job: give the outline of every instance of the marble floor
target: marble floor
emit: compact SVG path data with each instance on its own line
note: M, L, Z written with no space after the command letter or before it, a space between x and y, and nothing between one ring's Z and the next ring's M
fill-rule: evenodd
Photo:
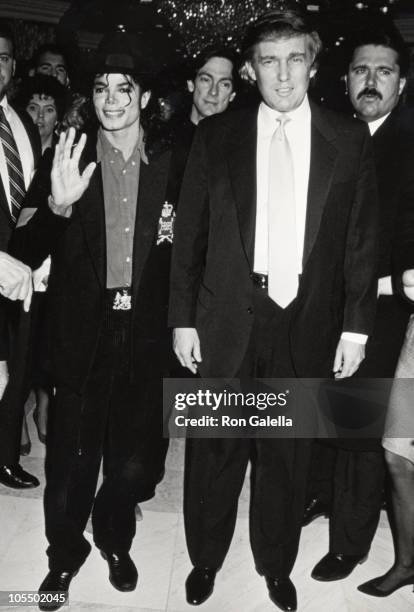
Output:
M113 589L108 581L106 563L94 548L79 574L72 580L69 611L112 612L184 612L195 609L185 602L184 583L191 566L186 552L182 512L182 469L184 445L182 440L173 440L168 455L166 475L155 498L141 506L143 518L137 525L137 533L131 553L140 573L137 591L123 594ZM384 512L369 557L347 580L331 583L318 583L310 578L310 570L327 551L328 541L328 523L322 517L303 530L298 558L292 576L298 591L298 609L304 612L377 612L407 612L413 609L414 597L411 587L405 587L390 597L380 600L363 595L355 589L358 584L385 571L393 560L392 545L387 519ZM47 570L42 505L44 448L37 439L32 420L29 415L29 429L33 445L31 455L22 459L22 465L41 479L41 487L26 491L15 491L0 485L0 591L36 591ZM247 510L249 493L247 477L240 501L238 521L232 545L223 568L217 576L215 590L211 598L199 608L206 612L270 612L277 609L268 599L264 580L255 573L248 541L248 527ZM0 604L0 611L36 610L32 607L8 607Z

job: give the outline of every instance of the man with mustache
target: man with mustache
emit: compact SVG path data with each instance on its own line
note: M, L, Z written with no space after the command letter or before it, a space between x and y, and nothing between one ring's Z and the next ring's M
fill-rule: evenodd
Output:
M351 102L357 117L368 124L374 147L380 206L380 238L379 242L377 308L374 331L367 344L365 359L355 376L359 378L393 378L408 321L409 309L396 292L392 278L392 258L400 212L414 199L414 185L412 179L414 164L413 128L409 128L408 113L401 108L400 98L405 86L409 62L407 49L398 31L392 27L379 26L357 33L350 49L350 59L346 81ZM377 440L338 440L334 448L315 445L320 471L316 487L305 513L305 525L322 513L330 514L330 540L329 553L313 568L312 577L320 581L340 580L347 576L366 558L377 527L383 495L384 477L384 464L382 448Z

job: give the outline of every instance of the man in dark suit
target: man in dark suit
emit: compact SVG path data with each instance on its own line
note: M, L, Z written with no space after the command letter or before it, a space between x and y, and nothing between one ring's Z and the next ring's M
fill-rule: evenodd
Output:
M208 377L325 377L335 371L338 378L352 376L363 358L365 337L370 333L375 301L376 220L376 187L368 130L360 125L308 103L307 90L321 45L319 36L300 14L288 11L267 14L249 27L244 44L245 73L257 84L262 100L259 107L203 120L199 126L187 166L179 204L171 283L170 324L174 326L175 350L181 364ZM211 595L217 570L221 567L230 544L236 519L237 501L251 453L254 448L251 517L251 541L257 571L265 576L271 600L283 610L296 610L296 590L289 578L297 553L303 509L309 444L308 440L278 439L192 439L185 491L185 526L190 556L194 567L186 582L187 600L197 606Z
M7 94L15 69L15 47L12 33L7 23L0 21L0 250L7 251L11 235L26 191L32 178L40 153L40 141L38 133L30 117L16 112L8 102ZM3 390L10 370L11 377L0 403L0 484L14 488L31 488L39 485L38 479L25 471L19 464L20 438L23 416L21 399L19 396L23 373L25 351L18 350L24 337L16 337L16 329L11 339L11 318L10 305L0 297L0 381ZM19 336L27 326L24 322L19 332Z
M52 76L58 80L63 86L68 87L70 86L70 77L69 73L68 60L64 49L58 45L53 43L45 43L35 50L34 54L31 61L32 67L29 72L30 77L39 74Z
M347 79L350 100L358 118L367 123L373 143L379 195L380 229L379 235L377 309L374 329L366 348L366 359L356 374L357 378L393 378L404 337L411 308L394 289L392 255L396 245L398 225L405 208L414 200L414 190L412 177L414 162L413 127L409 127L405 112L398 103L405 86L409 63L408 50L398 31L389 25L385 28L378 23L358 32L352 41ZM322 468L323 472L305 514L307 522L323 510L330 515L330 540L329 551L313 569L312 577L321 582L344 579L367 555L378 524L384 489L384 461L382 448L378 440L338 440L334 443L336 448L315 450L323 455ZM322 505L318 488L328 492Z
M15 252L34 268L50 252L52 263L47 295L48 359L45 365L56 387L47 459L45 502L46 529L50 570L39 590L66 592L72 579L86 559L91 548L83 533L92 508L94 541L109 565L111 584L120 591L135 590L138 574L129 552L135 532L135 505L152 497L163 472L167 443L162 434L162 381L171 341L167 326L169 261L173 232L173 212L164 201L170 154L166 152L156 159L148 159L145 153L139 110L145 107L151 93L146 89L150 66L148 48L134 49L127 33L117 32L103 39L94 71L93 103L100 126L95 138L91 137L85 149L85 134L74 147L74 129L59 138L51 174L51 188L42 191L51 194L38 208L26 225L16 229ZM94 496L102 454L105 466L105 481ZM62 599L46 609L56 609L64 604Z
M194 137L197 125L206 117L225 112L236 96L236 79L237 75L236 56L229 47L214 47L210 46L202 50L191 65L191 75L187 82L187 88L191 95L191 107L188 117L179 123L174 139L174 145L172 151L170 174L167 195L168 202L177 203L181 187L182 180L189 153Z

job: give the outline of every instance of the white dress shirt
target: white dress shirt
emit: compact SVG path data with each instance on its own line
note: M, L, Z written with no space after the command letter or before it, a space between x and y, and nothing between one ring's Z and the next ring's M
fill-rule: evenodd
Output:
M22 122L17 114L8 103L6 95L2 97L0 104L4 110L5 116L10 125L20 157L23 171L25 186L27 191L33 176L34 170L34 160L31 143L25 128ZM3 147L0 142L0 174L8 203L11 212L9 178L6 159L4 154Z
M298 275L302 273L302 265L305 231L311 150L311 112L308 99L306 95L300 106L285 114L291 120L286 124L285 133L290 146L294 170L294 186L296 209L296 225L298 257L297 262ZM268 274L268 196L269 174L269 154L272 137L278 126L277 120L280 113L262 102L259 107L257 122L257 153L256 157L257 171L257 195L254 259L254 271L263 274ZM351 332L343 332L341 338L362 344L366 344L367 335Z
M387 114L378 119L371 122L368 122L368 127L371 135L372 137L382 124L383 124L390 114L391 113L387 113Z

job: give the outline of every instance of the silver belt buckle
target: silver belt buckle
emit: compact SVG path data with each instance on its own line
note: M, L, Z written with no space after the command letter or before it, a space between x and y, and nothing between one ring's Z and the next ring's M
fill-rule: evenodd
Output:
M131 310L132 306L131 301L131 294L129 293L129 289L123 289L122 292L117 291L114 298L112 309L117 311L120 310L126 311Z

